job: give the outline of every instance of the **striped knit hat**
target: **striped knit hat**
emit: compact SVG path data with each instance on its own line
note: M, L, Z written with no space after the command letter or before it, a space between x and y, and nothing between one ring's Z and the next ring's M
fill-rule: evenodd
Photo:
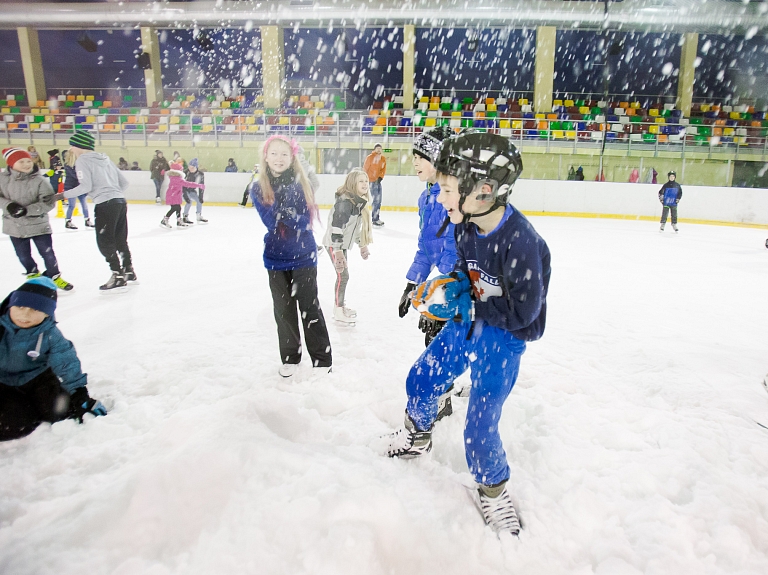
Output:
M41 275L40 277L29 279L16 290L9 295L9 306L28 307L44 313L51 317L54 314L57 303L57 287L53 281L49 278Z
M88 132L83 130L76 130L74 135L69 139L69 144L72 146L83 149L93 151L95 146L95 140L93 136Z
M19 160L26 158L31 160L31 155L27 151L20 148L12 147L1 150L5 160L8 167L12 168L15 163Z

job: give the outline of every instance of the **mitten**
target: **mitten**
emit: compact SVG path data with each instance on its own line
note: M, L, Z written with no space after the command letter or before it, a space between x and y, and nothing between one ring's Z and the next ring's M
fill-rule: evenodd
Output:
M367 246L364 246L360 248L361 257L365 260L367 260L370 254L369 250Z
M471 295L471 285L467 276L462 272L453 272L450 274L438 276L420 285L413 297L413 305L420 313L430 319L441 321L446 321L454 319L463 323L472 322L473 306Z
M337 273L341 273L346 268L347 264L344 254L341 250L334 251L334 266L337 272Z
M6 207L6 211L11 217L16 218L24 217L27 213L27 208L16 202L12 202L14 201L8 203Z
M401 297L399 305L399 317L404 317L408 313L411 303L411 295L415 288L416 288L416 284L412 282L408 282L404 291Z
M69 411L70 413L69 417L77 420L83 424L83 417L87 412L95 416L103 416L107 415L107 410L101 402L89 397L86 387L80 387L70 397L71 402Z

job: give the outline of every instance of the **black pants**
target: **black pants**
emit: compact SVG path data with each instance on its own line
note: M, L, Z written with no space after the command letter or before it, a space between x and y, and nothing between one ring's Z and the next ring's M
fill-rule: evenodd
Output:
M42 422L55 422L68 418L70 396L61 388L59 380L50 369L20 387L12 387L0 383L0 441L4 441L23 437L30 434Z
M240 205L244 207L246 206L250 195L250 187L247 187L243 194L243 197L241 202Z
M53 250L51 233L27 238L18 238L11 236L11 241L19 260L25 268L27 274L38 272L38 268L31 252L31 242L34 242L39 253L42 257L46 267L45 276L52 278L59 274L56 256Z
M94 209L97 245L100 251L105 258L113 272L120 272L124 270L132 269L132 263L131 256L127 241L128 230L127 219L127 205L124 199L116 198L96 205Z
M671 212L671 221L673 225L677 225L677 206L664 206L663 209L661 218L660 223L665 224L667 220L668 213Z
M317 285L317 267L307 267L293 270L281 271L268 270L270 288L272 295L275 321L277 325L281 360L284 363L298 364L301 359L301 339L299 329L299 316L296 306L301 313L306 346L315 367L330 367L332 363L331 346L324 317L319 305Z
M170 218L175 212L178 219L181 219L181 205L179 204L172 204L168 212L166 214L165 218Z

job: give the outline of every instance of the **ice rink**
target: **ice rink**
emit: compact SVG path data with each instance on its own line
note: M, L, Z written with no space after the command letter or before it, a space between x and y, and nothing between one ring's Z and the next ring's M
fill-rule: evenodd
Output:
M318 379L305 361L294 380L280 379L276 332L262 256L263 227L254 209L205 207L210 224L169 231L158 226L166 206L129 205L129 239L140 284L119 295L98 293L110 274L89 229L65 233L63 219L54 219L54 245L64 277L77 288L60 296L57 318L64 335L74 342L88 377L90 393L112 408L108 417L42 426L29 437L0 445L0 573L16 575L325 574L329 575L452 574L768 574L768 428L768 395L759 383L768 371L768 254L765 229L680 224L680 233L659 233L656 222L545 217L530 218L553 252L547 331L523 356L520 378L506 404L501 429L512 471L510 489L525 527L519 540L487 529L463 487L471 484L461 441L466 400L454 399L454 415L436 425L433 452L420 460L398 461L382 456L380 436L402 424L407 370L424 348L415 311L400 320L397 306L416 247L418 219L416 212L382 212L386 227L376 230L368 262L351 253L348 304L359 312L356 327L339 327L331 321L334 272L327 254L320 255L319 288L333 346L333 373ZM24 280L8 236L0 236L0 291L3 297Z

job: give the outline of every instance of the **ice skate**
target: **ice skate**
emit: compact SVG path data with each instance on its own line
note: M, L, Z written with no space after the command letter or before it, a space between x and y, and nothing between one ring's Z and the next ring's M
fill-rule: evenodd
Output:
M345 325L354 326L356 321L356 317L351 316L347 308L338 306L335 306L333 316L335 321Z
M387 451L389 457L396 457L406 459L414 458L430 452L432 447L431 434L431 429L427 431L418 431L407 412L406 413L403 427L389 435L389 445Z
M85 227L88 227L95 228L95 225L91 222L90 218L86 218L84 223Z
M190 225L189 224L185 222L185 218L177 217L176 226L178 228L186 228Z
M438 412L436 417L435 422L437 422L444 418L449 416L453 413L451 399L454 389L452 385L439 399L438 404Z
M59 289L63 291L69 291L73 290L74 286L62 278L61 279L61 274L57 274L51 278L57 287Z
M660 230L658 231L663 232L665 228L665 224L663 222L660 226Z
M284 378L288 378L293 376L296 372L298 368L298 364L282 364L278 371L279 375Z
M138 284L137 276L131 265L123 270L123 274L127 285Z
M67 219L65 222L65 227L66 229L77 230L78 228L79 227L75 226L71 219Z
M196 219L198 223L208 223L208 220L203 217L202 214L198 214Z
M516 510L507 490L506 486L506 482L496 486L489 486L481 485L477 490L477 498L475 502L478 506L482 514L486 524L497 533L507 532L513 535L518 535L521 529L521 523L518 517Z
M678 229L676 224L674 223L671 224L673 229L675 233L678 233Z
M155 203L159 205L160 203L161 205L161 199L160 197L156 197Z
M312 369L312 377L319 377L324 376L332 372L332 366L314 366Z
M172 229L172 227L169 222L169 218L168 217L164 217L161 222L160 225L162 227L168 229Z
M110 291L114 291L118 292L124 290L126 286L126 282L125 278L121 273L117 272L113 272L109 280L99 288L102 292Z
M189 216L184 216L182 221L187 225L193 225L194 222L191 221L188 217Z
M357 313L354 309L343 306L344 313L349 317L355 318L357 317Z
M36 278L41 276L38 269L36 269L30 272L27 272L23 275L25 275L27 279L31 279Z
M373 221L372 224L373 226L378 227L382 227L385 225L383 221L379 219L380 220Z

